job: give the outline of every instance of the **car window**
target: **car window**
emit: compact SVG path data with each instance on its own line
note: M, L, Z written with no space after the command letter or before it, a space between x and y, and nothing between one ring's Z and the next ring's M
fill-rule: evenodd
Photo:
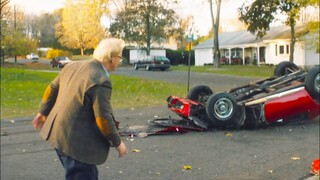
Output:
M160 61L169 61L169 59L167 57L163 56L155 56L155 60Z

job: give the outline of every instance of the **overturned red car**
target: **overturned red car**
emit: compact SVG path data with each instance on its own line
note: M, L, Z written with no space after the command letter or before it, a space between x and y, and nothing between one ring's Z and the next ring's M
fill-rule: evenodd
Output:
M187 98L182 98L174 96L167 97L168 108L182 118L182 120L192 121L194 124L203 129L207 129L211 127L229 127L238 128L242 127L255 128L261 125L268 125L280 122L288 122L299 119L314 119L319 116L320 102L319 93L320 95L320 66L316 65L308 71L303 70L291 62L285 61L276 66L273 77L253 82L247 85L231 89L229 91L214 93L209 86L202 85L194 87L188 92Z

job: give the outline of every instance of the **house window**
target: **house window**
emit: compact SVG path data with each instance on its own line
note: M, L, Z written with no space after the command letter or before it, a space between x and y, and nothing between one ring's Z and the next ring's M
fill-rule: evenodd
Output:
M286 45L286 54L289 54L290 50L289 52L289 45Z
M284 45L280 45L279 48L279 54L284 54Z

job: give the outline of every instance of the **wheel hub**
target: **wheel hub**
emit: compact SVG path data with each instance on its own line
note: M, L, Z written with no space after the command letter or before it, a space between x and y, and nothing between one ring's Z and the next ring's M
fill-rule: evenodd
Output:
M233 110L233 105L231 101L229 99L225 98L223 98L219 99L215 104L214 107L214 111L218 118L221 120L228 118L232 114Z

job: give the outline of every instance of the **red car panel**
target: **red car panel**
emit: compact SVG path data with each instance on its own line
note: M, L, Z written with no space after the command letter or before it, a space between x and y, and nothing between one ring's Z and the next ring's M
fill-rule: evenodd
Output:
M315 102L305 89L300 90L300 91L267 101L264 106L264 112L265 118L268 123L273 123L281 119L285 120L299 115L303 115L303 114L307 115L309 119L313 119L319 115L320 104Z

